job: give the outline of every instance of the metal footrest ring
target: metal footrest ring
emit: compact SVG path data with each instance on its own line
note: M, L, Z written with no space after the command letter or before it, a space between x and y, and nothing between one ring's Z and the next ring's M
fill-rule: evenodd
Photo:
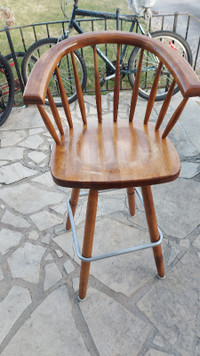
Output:
M163 237L163 235L159 227L158 228L159 233L159 237L158 241L140 245L124 249L111 252L87 258L81 255L75 225L71 207L70 202L70 197L67 201L67 205L69 217L71 225L72 232L73 238L74 243L77 256L79 259L85 262L91 262L120 255L126 254L137 251L149 248L152 248L161 244ZM142 204L143 204L143 201L142 196L138 188L135 188L137 194ZM81 193L80 196L86 196L90 193Z

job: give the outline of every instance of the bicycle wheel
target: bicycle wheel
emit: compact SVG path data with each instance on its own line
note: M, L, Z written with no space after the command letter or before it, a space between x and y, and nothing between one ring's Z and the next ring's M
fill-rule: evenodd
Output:
M11 111L13 105L14 97L14 80L11 68L10 68L9 64L5 58L0 53L0 126L5 122L9 115Z
M25 85L27 81L31 71L36 62L42 55L45 52L59 41L55 38L47 38L36 42L29 48L25 54L22 64L22 75ZM72 63L71 56L67 55L60 60L59 66L60 74L62 78L69 103L74 102L77 98L76 88ZM84 90L86 85L87 77L87 71L85 62L83 58L79 52L75 50L75 57L78 71L81 85L82 89ZM56 76L53 73L50 83L50 89L53 96L55 100L57 106L62 106L62 104ZM44 102L48 105L48 99Z
M14 86L15 91L14 100L14 105L18 105L23 104L23 95L20 84L19 80L15 66L14 60L11 52L9 55L5 56L12 70L13 75L14 79ZM18 65L21 74L21 72L22 63L25 53L26 52L15 52L16 57Z
M150 92L155 76L156 71L158 66L158 62L157 58L148 51L144 51L142 67L140 82L139 95L143 98L148 100ZM151 33L151 37L156 39L169 46L180 53L192 66L192 54L189 46L185 40L180 36L170 31L156 31L158 32ZM166 96L172 81L172 77L170 73L164 65L163 65L159 82L156 96L155 100L157 101L164 100ZM137 64L139 60L140 52L139 48L134 48L130 56L128 64L129 80L132 87L135 79ZM174 90L173 95L179 91L177 84Z

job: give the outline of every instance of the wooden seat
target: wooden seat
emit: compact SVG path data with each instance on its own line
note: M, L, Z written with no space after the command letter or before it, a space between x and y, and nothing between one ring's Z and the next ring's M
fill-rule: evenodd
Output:
M54 181L59 185L67 187L79 188L104 189L134 186L150 185L174 180L178 176L180 169L180 162L179 157L174 147L169 139L163 140L159 131L155 132L155 127L151 124L148 126L139 121L129 123L127 119L113 123L108 120L108 122L104 121L101 125L93 123L87 125L87 128L80 126L75 127L71 133L67 131L63 137L63 141L61 145L54 146L51 158L51 169Z
M34 67L24 93L24 103L37 105L43 119L55 142L51 156L51 170L53 178L56 184L66 187L72 187L70 216L67 220L67 229L73 228L74 235L74 223L72 217L75 213L79 195L80 189L85 188L89 189L88 202L82 253L79 294L80 300L85 298L88 281L90 264L92 257L92 247L99 190L114 188L127 188L129 206L131 215L135 215L134 187L141 187L148 226L153 249L158 276L164 278L165 272L156 218L151 190L151 185L172 181L178 177L180 170L180 161L179 156L170 140L167 136L179 118L190 96L200 96L200 83L190 65L174 50L153 39L140 35L117 31L111 32L96 32L76 36L61 42L44 54ZM97 50L97 45L116 44L116 69L113 99L113 119L102 116L101 96ZM130 110L127 119L119 119L118 110L120 99L120 56L121 44L140 47L141 53L136 74L134 86L131 90ZM75 60L74 51L81 48L89 48L92 53L87 61L92 62L96 103L96 118L87 118L83 95ZM158 59L159 63L143 120L137 120L135 113L142 67L143 51L152 52ZM71 53L79 105L83 124L75 124L70 109L59 69L60 59ZM163 65L167 68L173 78L172 83L157 118L156 123L149 122L155 99L158 84ZM68 126L64 130L61 119L48 85L51 79L52 74L57 77L59 87ZM171 117L167 118L167 122L163 124L172 96L175 84L178 84L183 98ZM47 96L55 123L51 123L51 116L43 105Z

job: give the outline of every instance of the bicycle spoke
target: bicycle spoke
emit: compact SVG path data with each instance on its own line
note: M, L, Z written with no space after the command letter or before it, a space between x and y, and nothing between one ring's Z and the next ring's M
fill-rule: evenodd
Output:
M158 65L158 59L154 54L150 54L148 51L144 51L142 68L141 72L140 85L139 93L143 98L148 99L154 80ZM169 31L159 31L150 35L153 36L152 37L166 45L171 47L175 51L177 51L185 58L191 63L191 59L190 50L186 42L180 36ZM172 76L165 65L163 65L158 85L156 96L156 100L163 100L166 96L173 80ZM135 48L132 53L129 60L129 80L132 86L134 82L136 73L135 72L139 58L140 54L140 50L137 48ZM174 89L174 95L179 89L177 83Z

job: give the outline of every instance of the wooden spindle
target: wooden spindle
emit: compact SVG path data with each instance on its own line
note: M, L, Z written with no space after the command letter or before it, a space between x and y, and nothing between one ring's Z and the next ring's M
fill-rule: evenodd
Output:
M156 95L158 85L161 71L162 67L162 62L160 62L157 69L155 77L150 94L147 106L144 122L144 124L147 124L148 121L153 107Z
M50 107L51 107L52 113L56 124L58 128L61 135L64 135L64 133L60 117L58 111L58 110L55 103L53 99L53 97L49 88L47 88L47 95Z
M135 79L134 84L132 91L131 105L130 110L129 118L129 122L132 122L136 106L138 95L140 81L140 77L142 64L143 54L144 50L142 48L141 51L138 65Z
M71 114L67 97L65 90L60 73L58 67L59 66L56 66L55 71L57 78L60 91L63 107L65 112L69 127L72 128L73 128L72 117L71 119Z
M165 138L169 133L172 129L178 120L187 102L189 98L183 98L183 99L175 111L167 125L163 133L162 138Z
M42 105L37 105L39 111L48 130L57 144L60 144L61 143L59 139L55 129L51 122L51 121L48 116Z
M100 124L102 121L102 112L101 95L100 81L99 79L98 62L97 57L96 44L93 48L94 58L94 64L95 82L95 88L96 102L97 108L98 120Z
M83 122L85 124L87 124L85 108L83 96L82 90L80 82L79 77L75 60L75 57L74 52L71 52L72 61L74 72L75 81L76 85L77 95L78 100L81 113Z
M173 94L174 88L176 83L174 79L171 84L170 88L164 101L159 114L156 125L155 130L157 130L159 129L161 124L162 124L164 118L170 103L171 98Z
M120 44L118 44L117 47L117 52L116 65L115 80L114 91L113 108L113 117L115 123L117 120L118 111L119 99L120 80Z

